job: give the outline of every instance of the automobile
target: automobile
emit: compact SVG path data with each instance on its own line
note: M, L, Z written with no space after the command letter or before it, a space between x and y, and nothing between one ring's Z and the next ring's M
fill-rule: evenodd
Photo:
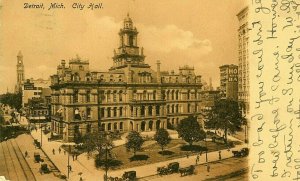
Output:
M34 152L34 161L37 163L41 161L40 153L38 152Z
M41 164L41 166L39 170L41 174L50 173L50 169L49 169L47 164L46 163L42 163L44 164Z
M131 181L135 181L136 179L136 171L128 171L124 172L124 174L122 175L122 179L128 181L126 180Z
M247 147L243 148L242 149L238 151L234 150L236 151L232 151L234 157L243 157L248 156L249 152L249 148L245 148Z
M179 170L179 163L177 162L173 162L168 164L168 169L169 173L177 173Z

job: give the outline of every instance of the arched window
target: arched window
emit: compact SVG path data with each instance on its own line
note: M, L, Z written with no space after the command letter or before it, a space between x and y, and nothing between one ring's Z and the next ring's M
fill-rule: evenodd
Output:
M171 97L171 100L174 100L174 90L172 90L171 95L172 99Z
M133 46L133 39L134 39L133 35L130 35L129 38L129 46Z
M117 107L114 107L113 110L113 115L114 113L113 117L116 117L117 115Z
M148 115L151 116L152 116L152 106L149 106L148 109Z
M156 115L160 115L160 106L158 104L156 107Z
M145 106L141 106L141 116L145 116Z
M123 130L123 122L120 122L120 130Z
M107 117L111 117L111 108L109 106L107 109Z
M86 132L89 133L91 132L91 124L87 124L87 128Z
M145 89L143 92L143 100L146 100L147 96L147 93Z
M86 102L90 102L90 96L91 92L92 91L88 90L86 92Z

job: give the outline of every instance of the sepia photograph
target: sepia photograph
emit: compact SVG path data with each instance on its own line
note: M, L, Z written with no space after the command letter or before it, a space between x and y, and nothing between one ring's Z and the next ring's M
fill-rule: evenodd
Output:
M249 22L249 6L246 0L182 0L147 1L143 0L59 0L55 1L45 0L0 0L0 15L0 130L0 181L54 181L59 180L82 181L152 181L175 180L202 181L226 180L233 181L248 180L250 170L249 163L250 146L249 141L250 118L249 31L252 27Z

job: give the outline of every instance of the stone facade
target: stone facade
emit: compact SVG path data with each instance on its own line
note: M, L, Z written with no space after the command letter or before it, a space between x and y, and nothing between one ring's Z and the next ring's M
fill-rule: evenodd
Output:
M94 130L101 129L107 131L151 131L161 128L175 128L180 120L190 115L198 115L201 110L201 90L202 84L200 75L195 75L193 67L186 66L180 67L178 72L168 72L160 70L160 61L157 61L156 70L153 70L145 61L143 49L138 46L137 41L138 32L131 19L128 15L124 20L123 28L119 32L120 40L119 47L114 51L113 62L113 66L106 72L89 71L89 62L85 61L78 57L71 59L67 65L64 59L57 68L57 74L51 76L52 102L51 101L52 123L52 128L55 133L63 136L64 141L72 141L75 134L79 132L83 135Z
M249 32L248 23L248 7L246 7L237 14L238 20L239 20L238 39L238 72L239 70L238 77L238 98L239 102L243 103L247 112L249 112L249 97L250 99L249 90L249 55L248 50L249 44L248 46L249 40L249 35L248 30Z
M220 69L220 89L221 93L225 98L235 100L233 101L238 101L238 66L236 65L230 64L232 65L223 65L219 67Z

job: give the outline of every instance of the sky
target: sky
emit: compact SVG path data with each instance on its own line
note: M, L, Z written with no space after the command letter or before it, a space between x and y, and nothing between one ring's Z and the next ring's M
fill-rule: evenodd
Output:
M143 0L103 0L99 1L91 0L79 0L75 1L67 0L58 0L54 2L64 3L65 9L48 10L51 1L47 0L42 1L30 0L0 0L1 5L0 14L1 19L0 30L0 93L4 93L8 90L13 92L16 81L16 71L17 55L20 50L23 55L23 60L25 67L25 78L40 78L47 79L56 72L56 68L62 59L67 61L77 55L84 60L89 60L91 70L106 71L112 66L113 49L117 49L119 42L118 32L122 26L123 19L129 14L139 32L138 39L138 45L144 48L145 60L155 71L157 59L161 61L161 70L178 72L179 66L187 65L194 66L196 73L202 76L207 83L210 76L214 87L219 86L219 66L226 64L238 64L238 39L237 35L238 21L236 14L246 6L246 2L242 0L156 0L149 1ZM80 3L88 6L90 2L96 4L100 2L104 8L91 10L87 9L80 10L72 8L73 3ZM24 9L24 3L38 3L43 2L45 9Z

